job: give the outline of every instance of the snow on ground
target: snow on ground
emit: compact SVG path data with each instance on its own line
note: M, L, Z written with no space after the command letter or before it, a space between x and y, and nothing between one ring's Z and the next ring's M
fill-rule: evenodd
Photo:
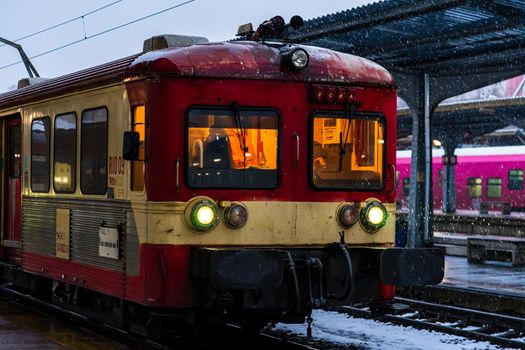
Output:
M415 329L411 327L404 327L366 319L354 318L340 313L316 310L312 314L314 321L312 325L313 337L335 343L344 344L366 349L424 350L488 350L501 348L486 342L479 342L460 337L437 332ZM275 330L288 331L300 335L306 335L306 325L290 325L281 323L276 326Z

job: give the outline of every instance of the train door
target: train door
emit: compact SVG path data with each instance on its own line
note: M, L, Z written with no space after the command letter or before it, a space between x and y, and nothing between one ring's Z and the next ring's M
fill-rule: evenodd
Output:
M7 119L6 124L4 144L5 144L5 173L4 220L4 228L3 243L5 255L5 260L16 263L20 263L21 214L21 168L22 164L21 159L21 126L20 115Z

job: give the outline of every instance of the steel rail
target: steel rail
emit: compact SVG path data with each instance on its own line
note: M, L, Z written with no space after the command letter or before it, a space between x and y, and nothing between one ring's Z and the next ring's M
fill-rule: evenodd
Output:
M419 329L430 330L463 337L479 341L485 341L509 348L525 349L525 341L518 340L518 337L525 338L525 318L517 317L453 306L420 301L404 298L396 298L394 302L409 306L400 314L394 310L385 309L375 310L347 306L329 308L329 310L347 314L354 317L373 319L382 322L387 322L404 326L409 326Z

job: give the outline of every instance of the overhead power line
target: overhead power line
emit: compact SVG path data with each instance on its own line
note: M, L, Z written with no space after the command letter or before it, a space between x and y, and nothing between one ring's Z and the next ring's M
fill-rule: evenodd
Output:
M82 19L82 20L86 17L92 14L100 11L116 4L124 0L117 0L113 2L98 8L79 16L73 18L62 22L51 26L30 34L24 36L17 39L13 40L13 42L17 42L26 39L43 33L62 26L73 22ZM1 44L0 47L5 46L5 44Z
M147 19L169 11L174 9L188 4L197 0L189 0L156 12L139 18L114 27L94 34L72 42L66 44L44 52L31 56L30 59L34 59L66 48L72 46L76 44L108 33L116 30ZM19 61L6 65L0 66L0 70L8 68L23 62L24 61Z

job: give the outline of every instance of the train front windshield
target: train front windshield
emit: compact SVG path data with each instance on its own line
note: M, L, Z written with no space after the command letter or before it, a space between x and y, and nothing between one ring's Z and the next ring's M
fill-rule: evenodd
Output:
M278 183L277 161L278 149L278 117L276 111L266 110L251 110L191 109L188 114L187 145L188 168L187 180L190 187L227 188L276 188Z
M361 114L349 117L340 114L318 113L313 116L313 123L311 152L312 182L315 188L332 189L378 190L383 188L384 159L384 123L379 115L365 115Z

